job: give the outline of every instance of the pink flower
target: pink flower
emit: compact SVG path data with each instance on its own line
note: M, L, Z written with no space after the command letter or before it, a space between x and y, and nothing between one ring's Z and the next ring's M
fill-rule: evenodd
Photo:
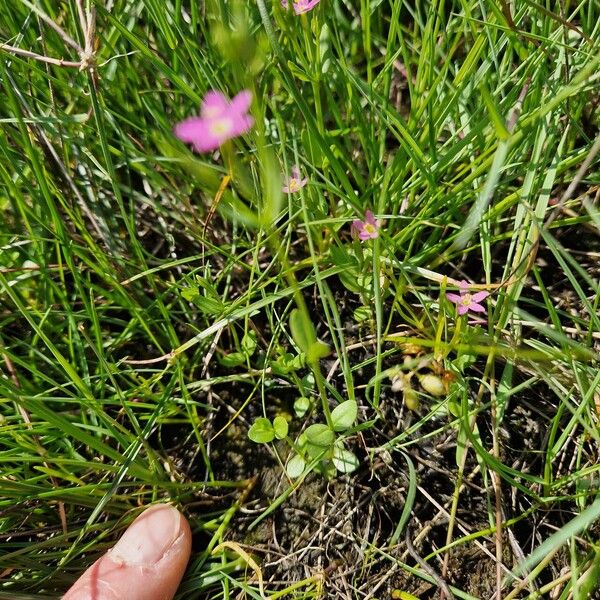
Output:
M244 90L237 94L231 101L220 92L214 90L208 92L204 98L201 108L201 117L191 117L177 124L174 129L175 136L186 143L190 143L197 152L209 152L218 148L225 142L246 132L253 126L254 118L247 113L253 97L249 90Z
M487 291L482 291L472 294L468 292L469 283L464 280L459 283L460 289L460 295L452 293L447 293L446 298L458 306L457 311L459 315L463 315L469 311L480 313L485 312L485 307L479 303L490 295Z
M379 220L375 218L371 210L367 210L365 214L365 221L358 220L354 220L351 227L353 234L357 235L361 241L365 241L369 239L376 239L379 235L379 229L381 224Z
M308 177L301 178L299 167L296 165L294 165L291 170L292 176L284 175L284 184L282 187L282 191L289 194L294 193L298 191L306 185L308 181Z
M321 0L296 0L292 2L292 6L295 13L297 15L306 13L313 9ZM281 0L281 4L283 8L287 10L289 5L287 0Z

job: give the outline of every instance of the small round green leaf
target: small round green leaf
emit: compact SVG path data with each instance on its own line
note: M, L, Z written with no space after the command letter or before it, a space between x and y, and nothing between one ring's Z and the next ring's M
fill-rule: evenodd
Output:
M331 415L334 429L336 431L344 431L350 428L356 420L358 408L357 403L353 400L348 400L338 405L333 411Z
M275 432L268 418L260 417L253 423L248 432L248 436L250 440L256 443L269 443L275 438Z
M331 447L327 447L323 446L315 445L307 442L304 447L306 453L310 459L320 458L321 459L326 459L328 454L332 453Z
M350 473L356 470L359 465L359 461L355 454L341 446L336 445L334 449L332 461L338 471L342 473Z
M348 268L348 269L339 273L339 277L343 285L350 291L358 294L367 291L357 283L357 271L353 268Z
M305 470L306 464L304 460L300 455L296 454L289 461L286 467L286 473L291 479L295 479L301 476Z
M307 441L314 446L325 447L331 446L335 440L335 434L326 424L314 424L306 429L305 434Z
M303 417L310 408L311 407L311 403L310 399L304 396L300 396L302 397L298 397L294 403L294 410L295 414L299 417Z
M354 310L353 315L354 320L358 323L361 323L368 320L372 318L372 311L370 307L365 306L361 306Z
M288 424L285 418L281 416L276 416L273 421L273 426L274 434L277 439L283 439L287 436L288 432Z

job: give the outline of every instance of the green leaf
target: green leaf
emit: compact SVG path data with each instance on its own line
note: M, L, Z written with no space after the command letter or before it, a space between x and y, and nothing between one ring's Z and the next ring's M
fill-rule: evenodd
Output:
M350 291L354 293L362 293L368 291L364 286L359 283L358 278L358 272L353 268L348 268L348 270L339 273L339 277L343 285Z
M311 82L312 80L309 74L304 70L291 61L288 61L287 64L289 68L293 75L302 81Z
M191 288L186 288L182 290L181 291L181 295L185 300L190 302L196 300L199 296L199 291L197 287L189 287Z
M276 439L283 439L287 436L288 432L288 423L285 418L281 416L276 416L273 421L273 428Z
M323 165L326 161L326 158L323 153L326 152L326 148L321 148L320 140L316 139L314 135L312 135L308 128L304 128L301 135L302 143L302 147L307 150L310 157L310 161L316 169L322 169Z
M262 196L263 208L261 215L261 224L268 232L272 229L280 214L283 201L281 169L275 154L271 148L260 144L258 148L259 162L261 169L262 186L263 194Z
M343 246L332 246L329 251L331 260L334 265L346 269L352 268L356 269L358 267L358 263L355 257L348 252Z
M365 306L361 306L354 310L353 315L354 320L359 323L366 321L372 318L372 311L370 307Z
M241 352L234 352L227 355L218 357L218 360L221 365L230 368L239 366L246 361L246 355Z
M330 349L328 345L320 341L315 341L311 346L308 351L306 355L306 359L309 364L314 363L330 354Z
M253 355L256 349L257 345L257 341L256 334L251 330L246 333L242 339L241 344L242 351L249 357Z
M210 298L204 296L199 294L194 300L196 306L206 315L214 317L219 316L223 313L224 309L224 305L220 301Z
M505 140L509 138L510 134L505 125L504 119L500 116L498 108L491 94L483 82L479 88L483 100L497 135L501 140Z
M515 571L519 576L524 573L528 572L537 567L542 560L549 555L554 554L562 546L568 544L572 540L572 536L578 535L582 531L589 527L600 518L600 498L598 498L582 512L573 518L560 529L548 537L538 546L528 556L525 560L520 562Z
M344 431L352 426L356 419L358 410L357 403L353 400L348 400L338 405L332 412L331 415L334 431Z
M298 309L291 310L291 313L289 319L289 324L293 339L302 352L306 353L310 350L312 345L316 342L316 335L313 324L308 318L305 313Z
M296 454L288 461L286 468L286 472L288 476L292 479L296 479L302 475L306 467L306 462L300 455Z
M274 373L280 375L285 375L291 372L304 367L304 355L294 355L290 353L286 353L270 363Z
M306 429L305 434L308 443L323 448L330 446L335 442L335 434L326 424L313 424Z
M292 359L289 364L291 370L298 370L304 368L306 362L306 358L304 354L298 354L300 355L293 356Z
M321 459L325 459L329 456L327 455L332 453L332 447L326 447L312 444L308 442L303 446L306 453L310 459L320 458Z
M399 600L419 600L418 597L408 592L403 591L398 589L394 590L393 590L391 598L396 598Z
M322 460L319 464L317 469L322 475L328 479L332 479L336 476L337 472L335 466L331 460Z
M356 470L360 464L358 459L355 454L350 451L345 449L342 444L338 445L335 445L333 453L332 461L338 471L342 473L350 473Z
M252 425L248 432L248 436L250 440L256 443L269 443L275 438L275 432L268 418L260 417Z
M259 224L259 220L256 212L240 199L230 194L224 193L218 207L219 212L232 221L236 221L244 223L248 228L258 228Z
M296 399L294 403L294 411L297 416L300 417L304 416L311 407L311 402L309 398L303 396Z

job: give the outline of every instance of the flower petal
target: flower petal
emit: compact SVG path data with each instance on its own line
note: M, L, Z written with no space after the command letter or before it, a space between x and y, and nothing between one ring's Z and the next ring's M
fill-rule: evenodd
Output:
M311 10L321 1L319 0L297 0L293 5L296 15L303 14Z
M207 136L199 139L195 140L192 144L195 150L200 153L204 153L213 151L219 148L223 142L221 139L215 137L208 133Z
M471 325L480 325L485 324L488 322L486 320L477 318L471 318L473 319L469 319L468 322Z
M352 228L356 229L357 230L362 231L364 228L365 223L362 221L357 219L352 221Z
M177 124L174 128L174 134L184 142L193 144L194 149L199 152L207 152L217 148L226 141L247 132L255 124L252 116L246 114L252 100L252 93L248 90L244 90L235 96L231 104L224 94L215 90L211 90L205 95L201 108L201 117L195 117L187 119Z
M250 130L254 123L254 120L252 116L239 114L231 114L230 117L232 121L232 127L229 135L227 139L241 135L245 133Z
M450 301L457 304L462 300L461 296L457 294L451 293L446 293L446 298Z
M187 143L191 143L196 151L201 153L213 151L218 148L223 143L224 139L214 134L210 128L210 122L205 119L196 117L186 120L176 125L174 129L175 136Z
M470 307L463 304L459 304L457 310L458 314L460 315L464 315L468 311Z
M485 291L481 291L471 295L472 301L475 302L479 302L483 300L489 296L489 292Z
M241 113L245 113L249 110L252 100L252 92L249 90L242 90L232 99L231 103L230 108L232 112Z
M285 193L292 193L288 184L284 184L282 187L282 192Z
M374 216L373 212L371 210L367 210L365 213L365 222L377 227L378 225L377 221Z
M191 117L175 125L174 130L175 136L184 142L191 143L200 136L205 135L206 125L205 120L199 117Z
M299 181L299 187L305 187L308 182L308 177L305 177Z
M220 117L226 114L230 107L229 101L225 95L216 90L211 90L204 97L201 108L201 113L202 117L211 119Z
M469 289L470 285L468 281L465 280L461 280L458 285L460 289L465 291L465 292Z
M475 302L471 302L469 306L468 305L468 309L474 312L478 312L481 313L486 311L485 307Z

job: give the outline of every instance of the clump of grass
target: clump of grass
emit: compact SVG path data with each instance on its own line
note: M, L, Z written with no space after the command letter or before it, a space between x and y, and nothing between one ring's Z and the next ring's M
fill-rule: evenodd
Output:
M273 598L418 593L437 586L449 597L591 597L597 580L599 396L598 189L598 86L600 9L590 0L575 3L381 2L322 0L305 12L276 2L169 2L58 3L0 1L1 156L0 294L0 537L0 596L60 594L148 502L168 500L184 508L197 539L180 598L256 596L258 587L244 560L223 542L247 543L263 559L264 585ZM281 570L268 537L250 538L294 500L335 473L336 459L346 495L334 503L321 496L319 528L309 529L322 553L307 572ZM174 125L195 115L210 89L230 97L249 89L253 126L201 156L173 136ZM488 567L477 584L465 564L472 554ZM332 413L349 401L353 418L336 428ZM364 526L371 495L382 526ZM277 479L274 493L255 479L260 470ZM246 441L256 422L274 435ZM300 533L280 550L305 552ZM241 463L231 460L231 446L241 447Z

